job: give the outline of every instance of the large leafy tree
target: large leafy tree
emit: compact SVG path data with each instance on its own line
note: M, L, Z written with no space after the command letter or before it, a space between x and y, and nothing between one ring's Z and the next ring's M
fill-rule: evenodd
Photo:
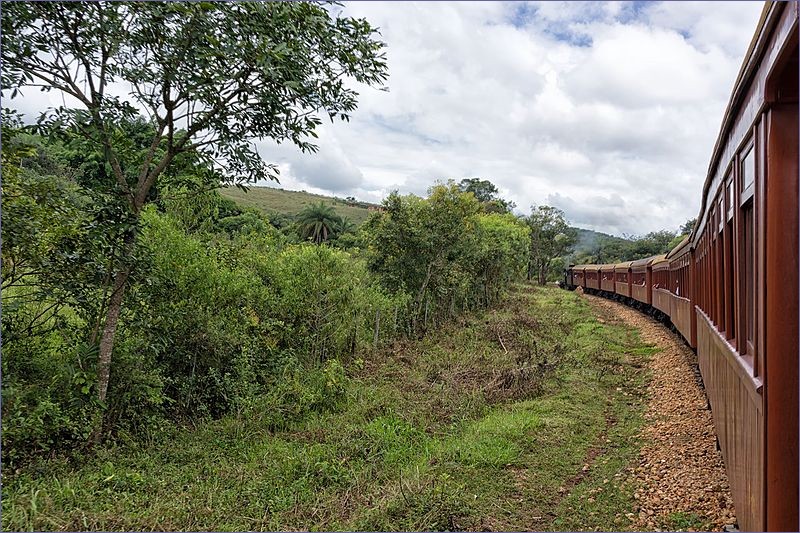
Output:
M320 244L328 240L341 224L343 220L336 213L333 207L326 205L323 201L318 204L311 204L299 212L297 221L299 234L302 239L310 239L316 244Z
M697 221L697 218L693 218L689 219L680 227L679 231L679 235L687 235L691 233Z
M368 21L334 15L326 6L315 3L276 2L229 3L91 2L6 3L2 13L2 90L14 96L27 87L61 91L69 104L45 113L38 121L45 130L70 130L103 155L92 185L125 216L119 216L120 242L114 257L98 350L98 398L106 400L115 335L132 266L140 217L156 186L180 157L196 158L209 169L204 186L225 182L246 183L265 178L276 179L278 169L260 158L252 142L264 138L292 142L307 152L317 148L309 141L323 117L347 119L357 105L357 93L347 79L379 87L387 78L383 44ZM142 115L146 118L145 141L130 138L118 125L135 122ZM180 174L170 176L180 184Z
M577 240L577 232L567 224L563 211L551 206L535 206L526 220L530 228L530 252L528 268L528 279L536 278L540 285L544 285L547 280L547 276L551 263L555 258L565 255Z
M465 178L460 181L458 185L459 189L464 192L471 192L482 205L485 211L489 213L504 213L509 212L517 206L514 202L502 199L499 195L499 190L491 181L478 178Z
M463 194L453 182L446 184L439 184L430 188L428 198L424 199L412 195L402 196L393 191L383 202L385 212L374 216L366 223L372 268L382 274L383 281L392 291L401 291L412 295L411 326L413 331L417 331L419 319L425 316L426 302L447 301L461 281L468 283L464 260L472 244L472 235L474 231L474 218L480 211L480 205L473 195Z

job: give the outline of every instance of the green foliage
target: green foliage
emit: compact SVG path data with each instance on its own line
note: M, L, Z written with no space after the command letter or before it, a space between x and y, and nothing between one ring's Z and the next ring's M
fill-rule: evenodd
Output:
M371 269L380 274L383 284L394 293L406 293L412 299L406 315L408 319L406 326L413 332L426 328L429 322L441 322L468 308L487 305L496 301L504 287L519 275L524 252L520 241L528 235L512 215L484 214L473 193L464 193L453 183L432 186L426 199L392 193L383 203L386 212L374 215L365 225L365 236Z
M347 77L368 85L381 85L387 77L382 41L375 39L376 30L363 19L335 17L321 5L309 3L94 4L90 7L57 3L12 5L3 12L3 89L16 91L26 86L60 90L80 101L86 111L58 109L54 121L84 127L91 142L110 149L106 163L122 166L122 173L115 171L121 188L133 187L141 165L132 166L118 156L130 139L115 134L110 124L135 116L135 106L146 109L156 118L154 144L157 153L144 156L139 162L168 163L178 154L195 152L226 163L230 176L250 179L276 175L276 168L263 162L249 140L255 137L291 140L306 151L315 149L306 139L322 120L312 110L345 120L355 108L357 93L345 84ZM106 88L115 80L135 86L128 100L106 93ZM187 131L177 131L178 120L189 124ZM70 70L75 62L78 66L77 73Z
M635 260L666 253L682 240L683 236L676 236L674 232L662 231L652 232L640 237L631 237L623 238L602 234L590 242L582 244L579 252L565 256L566 263L577 264L591 264L616 263Z
M528 269L528 279L536 279L540 285L544 285L547 281L551 263L555 258L565 255L578 239L574 228L569 227L564 217L564 213L558 209L550 206L532 207L532 213L525 219L530 229L530 239Z
M475 219L475 231L473 237L473 246L471 263L473 271L473 283L483 288L485 302L490 303L498 301L503 290L511 283L519 279L525 268L530 230L511 214L479 214Z
M137 237L147 205L158 199L160 191L197 192L226 183L252 183L264 178L277 179L277 167L262 160L255 149L255 139L290 141L304 151L317 150L310 141L323 118L347 120L356 107L357 93L349 82L381 87L387 77L383 43L376 38L377 31L365 20L339 16L317 3L242 3L204 2L188 4L65 3L15 4L2 11L2 89L15 97L24 89L56 90L78 102L79 108L58 107L43 114L38 120L40 130L62 138L78 171L76 182L92 203L83 242L90 243L85 251L76 246L59 246L69 261L82 254L82 263L90 267L76 270L87 275L66 288L92 330L87 343L97 347L97 396L102 404L107 397L120 317L125 325L125 292L135 288L139 276L151 282L158 275L148 276ZM208 392L214 395L226 390L236 373L221 373L219 365L211 364L203 378L213 383ZM228 221L228 233L257 232L265 229L259 216ZM208 230L206 220L186 220L189 230ZM123 96L115 95L107 89L118 83L132 89ZM43 233L33 227L12 229L11 235ZM18 204L17 214L36 211L35 206ZM251 352L239 351L234 360L251 360ZM102 428L98 422L92 440L100 438ZM53 318L57 304L43 310ZM73 272L68 268L50 268L55 272ZM19 157L9 154L11 165Z
M508 213L517 206L514 202L505 200L499 197L499 192L496 186L488 180L482 180L478 178L467 178L461 180L458 186L461 191L473 193L478 201L482 204L485 212L504 213Z
M308 206L297 215L298 232L302 240L311 240L316 244L320 244L334 237L336 233L340 231L342 220L331 206L325 205L323 201L318 204L313 204Z
M149 439L103 448L72 463L55 458L3 470L3 525L5 530L286 530L300 523L309 530L481 530L491 524L498 530L629 530L626 514L635 506L630 487L621 482L639 454L646 359L652 352L628 326L597 321L586 301L573 293L522 285L511 292L503 307L465 317L463 322L392 350L364 354L364 367L333 360L315 368L287 367L269 390L238 412L194 425L164 427ZM535 344L548 359L556 345L569 345L569 355L548 374L536 393L491 400L496 374L521 368L515 362ZM675 528L694 518L675 515L666 527ZM507 354L496 340L499 331L509 350ZM428 377L431 366L439 370L437 379Z
M379 337L393 335L389 318L397 308L404 303L404 295L398 295L392 298L384 295L362 261L353 259L348 253L327 247L301 245L289 248L278 256L273 282L279 295L282 322L288 327L284 342L293 353L301 354L307 363L354 354L359 346L366 344L373 338L376 312L384 316L383 327L379 332Z
M678 235L687 235L691 233L693 229L697 222L697 218L686 219L688 220L679 228Z

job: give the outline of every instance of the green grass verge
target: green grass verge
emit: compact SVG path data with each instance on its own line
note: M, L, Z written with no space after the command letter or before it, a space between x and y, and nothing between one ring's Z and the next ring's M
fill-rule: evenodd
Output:
M421 341L404 343L364 356L363 364L351 364L348 400L339 412L309 416L280 431L270 431L259 416L234 416L96 452L92 457L51 460L3 474L3 529L28 530L276 530L484 530L621 530L630 526L626 516L634 506L632 495L622 482L623 471L636 458L640 445L636 438L642 419L646 359L654 352L629 328L609 320L598 322L584 300L569 292L523 285L516 289L501 308L476 315L432 333Z

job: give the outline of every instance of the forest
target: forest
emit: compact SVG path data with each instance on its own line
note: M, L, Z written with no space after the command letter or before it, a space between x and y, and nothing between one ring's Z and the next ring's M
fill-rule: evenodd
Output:
M3 87L19 99L22 89L61 90L83 104L83 108L62 107L46 111L34 125L26 124L14 110L3 110L2 338L3 342L3 463L12 467L36 457L149 433L166 423L185 422L256 408L273 413L277 427L309 410L331 409L337 402L336 378L360 352L403 338L415 338L470 311L495 305L513 282L525 277L542 283L559 278L564 264L576 255L577 234L557 208L541 205L522 217L489 180L474 178L433 183L426 198L392 192L367 221L358 227L323 203L308 207L292 220L271 220L254 208L243 208L218 193L220 186L278 177L276 167L260 160L248 138L286 139L311 152L318 111L343 120L356 106L356 92L338 82L345 75L370 86L382 86L387 76L384 47L367 21L337 17L317 4L185 4L95 5L87 12L72 4L15 4L4 11ZM663 232L632 241L619 240L592 248L595 255L622 260L666 251L675 235ZM251 49L230 49L242 31L285 31L293 20L308 34L300 50L252 41ZM136 86L129 101L105 92L110 83L127 80ZM249 69L239 79L226 77L237 60ZM68 43L51 55L41 53L54 39ZM190 69L172 69L177 56ZM197 48L194 38L202 36L206 45Z
M578 259L624 260L665 252L677 237L670 232L576 248L580 236L556 207L536 206L522 216L487 178L439 179L424 196L391 192L365 222L358 226L323 203L308 206L295 217L276 219L220 195L221 186L246 187L279 177L277 167L259 157L252 140L267 138L294 143L301 150L314 152L315 129L324 119L345 121L357 105L357 92L341 81L348 78L368 87L382 87L387 78L384 44L366 20L332 16L326 7L309 3L198 3L119 4L17 3L3 7L3 91L21 99L28 90L60 91L81 105L48 109L35 123L11 109L2 109L2 148L2 463L21 480L10 507L55 459L79 467L104 450L150 442L179 428L202 428L207 421L257 418L263 431L281 431L308 420L340 411L351 400L349 382L368 357L399 343L422 341L431 332L452 327L495 307L526 278L542 285L559 278L565 263ZM133 88L126 98L108 89L117 82ZM540 372L554 370L545 356ZM509 352L500 333L495 333L507 356Z
M327 244L339 229L317 205L305 214L320 220L301 220L293 237L287 237L255 211L241 209L215 191L191 192L162 181L136 226L135 252L127 296L121 315L107 400L97 399L97 337L109 300L111 268L120 233L130 230L84 181L92 180L93 157L85 157L69 136L56 142L12 128L13 119L5 117L4 170L3 280L4 461L13 466L27 457L87 444L101 417L104 436L145 433L168 420L201 419L255 406L275 412L277 426L308 410L331 408L336 402L336 390L328 390L329 380L360 352L400 337L414 337L463 313L495 304L509 284L524 274L528 258L530 228L512 214L487 212L474 195L451 184L433 185L427 198L394 194L386 199L384 213L376 213L358 232L338 236L339 246ZM203 168L186 164L180 173L202 175Z

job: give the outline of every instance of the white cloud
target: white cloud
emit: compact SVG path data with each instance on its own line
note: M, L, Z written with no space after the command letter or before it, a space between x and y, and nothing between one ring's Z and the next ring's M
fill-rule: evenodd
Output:
M651 2L565 3L426 2L412 3L354 2L344 5L343 14L364 17L379 28L388 45L389 92L360 87L359 107L349 123L326 124L320 131L319 153L307 156L289 144L258 143L262 155L283 168L281 186L378 201L393 188L422 195L434 180L480 176L491 180L522 209L546 203L561 207L576 225L606 232L636 234L667 228L673 229L697 214L706 169L728 97L762 7L760 2ZM40 105L35 98L25 103L25 110Z
M682 4L566 3L497 4L493 3L445 3L393 4L359 2L346 5L345 14L364 16L381 28L388 47L390 93L364 90L353 122L330 128L374 192L394 189L421 194L435 178L487 177L523 209L532 204L552 203L564 209L577 225L609 232L634 234L676 226L696 215L707 164L727 100L746 47L760 11L760 3L691 3L682 12Z

